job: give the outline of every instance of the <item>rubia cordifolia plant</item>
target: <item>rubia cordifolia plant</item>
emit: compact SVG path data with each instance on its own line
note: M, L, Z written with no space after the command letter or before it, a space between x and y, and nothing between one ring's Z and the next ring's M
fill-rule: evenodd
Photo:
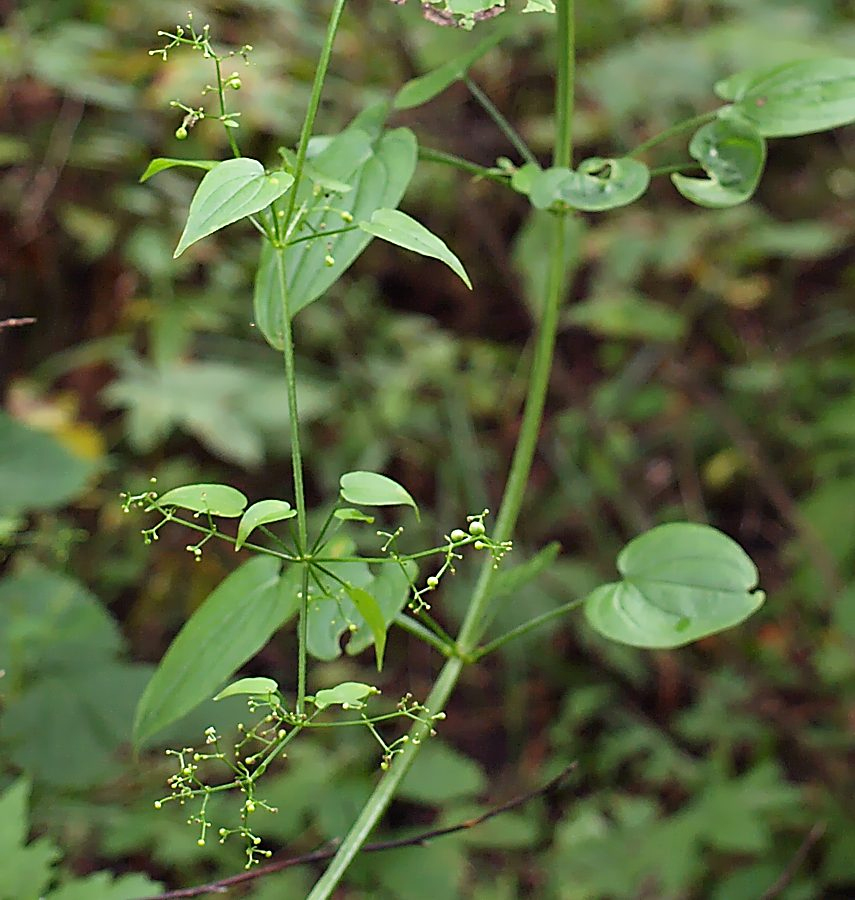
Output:
M154 159L142 180L172 166L205 169L174 255L237 220L249 219L260 234L261 249L253 299L255 322L271 347L282 354L291 440L293 495L253 502L228 484L197 484L125 496L125 508L140 507L160 518L142 533L151 542L167 524L181 524L200 538L186 548L198 557L214 538L253 555L224 580L189 619L166 653L138 706L134 732L139 743L208 698L293 617L297 620L298 651L294 677L239 679L216 696L245 694L258 722L241 728L238 742L225 748L223 736L209 728L202 749L173 750L178 766L165 801L189 804L203 844L212 826L221 841L236 833L246 840L248 867L267 853L252 829L252 814L265 806L258 781L300 733L318 727L366 727L381 746L380 781L309 898L328 898L383 813L424 740L433 735L463 669L497 648L546 621L581 607L593 628L614 641L645 648L676 648L742 622L764 602L755 565L733 540L709 526L687 523L663 524L631 540L616 560L620 578L488 642L483 642L527 483L543 411L560 309L568 287L565 263L571 217L623 207L643 197L653 177L667 175L683 197L704 207L727 207L747 201L756 189L766 161L766 138L818 132L855 120L855 60L817 59L736 74L714 86L724 106L674 125L625 154L573 163L574 0L529 0L523 11L556 14L555 141L551 167L543 167L508 121L468 77L470 66L507 34L511 15L489 26L493 31L464 55L405 85L392 102L369 108L333 138L311 138L345 0L334 0L297 149L282 148L273 166L240 155L239 114L229 108L230 93L240 87L239 73L224 75L223 64L253 48L220 54L205 27L198 31L192 20L163 36L162 57L185 47L212 61L216 111L174 103L185 115L174 136L179 140L206 118L223 124L234 157L225 161ZM419 158L442 162L526 196L534 208L551 213L550 261L520 431L497 517L478 510L426 549L410 549L404 524L379 536L374 556L356 553L355 529L373 528L373 507L397 507L418 518L418 506L405 488L379 472L346 472L318 531L311 533L304 487L292 318L331 287L375 236L446 264L471 288L464 265L442 240L398 208ZM420 105L462 79L508 139L519 163L503 157L491 168L418 145L411 130L384 125L391 111ZM402 697L385 705L372 684L349 682L308 694L308 659L335 659L345 635L348 654L373 648L378 670L383 666L387 631L394 625L421 639L446 660L427 698ZM441 583L469 554L483 558L458 635L449 635L431 609ZM504 3L436 1L422 5L428 21L467 29L504 11ZM217 826L208 819L208 801L213 794L234 789L244 793L239 822ZM684 164L655 167L644 161L655 146L695 129ZM532 578L554 555L545 550L522 569ZM228 518L238 521L235 534L222 527ZM218 764L228 776L212 784Z

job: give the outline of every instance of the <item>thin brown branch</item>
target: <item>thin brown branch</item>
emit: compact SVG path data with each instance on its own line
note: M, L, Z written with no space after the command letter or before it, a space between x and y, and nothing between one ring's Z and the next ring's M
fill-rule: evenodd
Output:
M495 817L524 805L533 799L552 795L561 789L578 764L574 761L556 776L543 785L491 808L482 814L451 826L418 833L411 836L365 844L362 849L362 853L372 853L423 845L434 839L474 828ZM146 898L143 900L168 900L201 896L210 893L222 893L234 886L296 866L325 861L332 858L336 853L338 842L334 844L311 852L274 861L264 866L257 867L237 875L206 884L172 891Z
M33 317L19 317L17 318L8 318L0 321L0 331L6 328L23 326L36 323L37 319Z
M803 864L810 851L825 835L827 828L827 822L817 822L810 830L788 864L779 877L761 896L759 900L773 900L777 897L788 887Z

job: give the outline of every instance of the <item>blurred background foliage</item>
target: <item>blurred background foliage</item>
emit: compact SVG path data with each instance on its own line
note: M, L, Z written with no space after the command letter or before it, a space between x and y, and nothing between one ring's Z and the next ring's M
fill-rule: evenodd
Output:
M495 633L581 594L612 574L615 552L641 529L676 517L713 523L738 539L758 562L770 601L746 626L681 651L651 653L605 644L578 618L529 635L468 675L438 739L427 746L386 824L395 833L453 822L541 782L576 759L577 778L558 800L534 803L463 835L358 861L342 898L713 898L719 900L842 898L855 895L855 270L855 128L772 144L769 171L754 202L725 212L689 208L662 178L638 206L579 222L573 244L574 287L567 299L545 426L511 566L552 540L563 547L556 563L500 604ZM34 316L38 323L0 331L0 897L121 899L230 874L243 864L239 846L198 846L181 809L152 807L167 774L161 748L198 742L205 725L231 728L242 704L203 707L134 760L128 745L133 707L156 661L189 613L236 564L228 547L209 547L196 565L178 528L144 548L137 518L122 515L117 495L156 476L164 489L186 481L228 481L254 497L289 495L288 420L279 361L252 328L251 282L257 242L249 228L230 228L173 263L171 253L198 175L175 169L142 186L136 180L154 155L218 158L227 154L221 129L203 123L180 145L172 98L195 106L209 75L196 55L174 54L167 65L145 52L191 8L225 44L255 46L239 99L244 151L266 161L296 140L324 25L325 5L297 0L137 0L0 0L0 316ZM403 482L429 513L409 537L428 540L496 501L518 425L531 328L546 267L542 221L520 197L424 162L403 204L451 244L474 278L472 295L441 266L374 244L326 299L301 312L296 324L310 496L316 505L335 492L340 471L381 469ZM847 55L855 44L855 4L849 0L580 0L577 151L585 156L626 149L677 120L712 107L712 82L734 70L829 53ZM319 128L333 134L357 112L480 37L429 26L412 4L351 0L340 35ZM301 739L264 796L281 810L262 824L270 845L296 854L342 835L377 776L377 753L367 740ZM478 64L472 75L545 160L551 143L551 16L518 16L507 40ZM510 150L460 84L425 107L395 116L431 145L489 165ZM423 697L438 665L430 650L396 633L381 686ZM312 873L295 869L232 893L257 898L301 897ZM247 670L288 680L294 646L280 635ZM314 687L371 676L367 654L319 666ZM436 600L436 613L453 625L473 574L465 567ZM686 158L679 139L653 158L663 165Z

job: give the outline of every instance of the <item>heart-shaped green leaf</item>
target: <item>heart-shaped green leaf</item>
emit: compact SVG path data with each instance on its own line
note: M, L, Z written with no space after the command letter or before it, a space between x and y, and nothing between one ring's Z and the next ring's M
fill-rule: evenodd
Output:
M643 195L649 186L650 174L647 166L637 160L628 157L612 159L594 157L581 162L576 170L562 185L560 198L574 208L583 211L604 211L628 205Z
M416 503L406 489L389 477L378 473L362 471L357 471L344 474L340 479L340 488L343 499L350 503L363 506L407 505L412 507L418 516L419 512Z
M670 177L678 191L689 200L704 207L721 208L737 205L749 199L756 190L764 169L766 157L766 141L751 123L734 115L727 115L705 125L696 132L689 145L689 151L707 173L707 179L691 177L676 173Z
M201 169L208 171L212 169L219 164L217 160L190 160L174 158L157 158L151 161L139 180L141 184L160 172L173 167L189 167Z
M238 695L265 696L274 693L278 690L278 684L275 680L265 677L247 677L234 682L226 687L213 697L213 700L217 701L230 696Z
M465 77L472 65L500 42L511 29L507 22L514 23L509 19L500 21L493 33L470 49L448 61L439 67L406 83L396 95L393 104L395 109L410 109L426 103L442 92L453 83Z
M759 70L751 70L736 74L716 84L715 89L718 96L733 103L735 111L752 123L760 134L769 137L795 136L822 131L855 121L855 59L843 58L827 58L794 62Z
M528 191L532 205L539 209L545 209L558 202L582 211L597 212L618 208L632 203L644 194L650 183L650 172L646 165L637 160L627 157L613 159L595 157L582 161L575 171L561 167L555 167L536 173L527 170L522 181L518 180L518 185L528 185Z
M375 210L369 221L361 221L358 226L367 233L424 256L434 258L443 262L451 268L471 290L472 284L461 262L442 240L413 218L397 209L384 209Z
M221 162L209 171L202 180L191 202L185 227L174 254L176 258L195 242L241 219L261 211L289 190L294 180L293 176L283 171L266 174L263 165L256 160L244 157Z
M338 280L371 241L371 236L359 228L326 236L322 233L344 227L342 214L356 222L369 218L377 208L397 206L414 172L417 155L417 142L412 132L402 127L382 134L380 111L369 109L344 131L336 137L311 161L312 169L322 177L349 185L352 189L329 203L323 195L315 196L313 181L306 179L298 190L296 208L308 207L304 226L293 238L302 238L312 234L321 234L317 240L301 240L288 246L286 253L286 272L290 309L292 316L317 299ZM282 307L275 252L266 240L262 245L254 292L255 323L270 345L281 350L283 346ZM328 256L335 260L330 266Z
M137 746L205 700L245 662L259 651L271 637L298 609L302 574L299 567L292 567L282 576L278 560L267 556L258 556L245 563L224 579L196 610L173 641L148 684L137 708L134 726L134 741Z
M332 705L340 705L345 709L361 709L366 705L362 701L367 697L380 693L377 688L363 683L353 682L345 682L333 688L318 691L312 699L312 701L318 709L322 710Z
M286 500L268 499L256 502L244 513L238 526L237 537L234 550L238 551L243 545L253 530L261 525L285 520L296 516L296 512Z
M758 577L757 568L741 547L729 537L709 526L689 523L672 523L657 527L631 541L618 556L617 567L623 577L621 581L600 586L585 599L585 617L599 633L618 642L643 648L672 648L681 646L741 623L763 603L765 595L756 588Z
M174 488L157 498L157 507L174 506L196 512L234 518L241 516L248 502L247 498L238 490L228 485L202 483ZM148 509L154 508L153 504Z

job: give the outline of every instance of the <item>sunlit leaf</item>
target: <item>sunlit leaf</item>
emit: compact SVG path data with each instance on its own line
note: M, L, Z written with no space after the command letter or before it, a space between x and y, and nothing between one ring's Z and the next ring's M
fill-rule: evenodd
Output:
M286 500L268 499L256 502L246 510L239 523L235 545L236 552L241 548L253 530L259 526L289 519L296 516L296 512Z
M217 701L230 696L240 695L263 696L275 693L278 689L278 684L275 680L265 677L246 677L238 680L229 685L212 698Z
M146 169L139 179L141 184L155 175L165 170L175 167L187 167L196 168L208 171L218 165L218 161L214 160L192 160L173 158L156 158L150 162Z
M461 262L442 240L431 232L423 225L408 215L396 209L378 209L372 215L370 221L363 221L358 224L363 231L421 255L437 259L449 266L471 290L472 284Z
M739 624L760 607L766 596L757 589L758 575L755 565L741 547L729 537L709 526L689 523L671 523L654 528L631 541L620 553L616 564L623 580L596 588L585 601L585 614L590 624L601 634L620 643L649 648L669 648L678 647Z
M378 473L362 471L357 471L344 474L340 479L341 496L348 502L358 505L372 506L405 505L411 506L418 517L418 508L415 502L406 489L389 477Z
M722 208L736 205L749 199L756 190L764 169L766 157L766 142L752 124L735 116L728 116L706 124L693 136L688 150L708 174L706 179L691 177L676 172L670 177L681 195L703 207Z
M340 705L345 709L360 709L365 706L364 699L379 692L377 688L363 683L355 682L345 682L333 688L321 690L316 693L312 701L320 711L332 705Z
M175 488L158 497L157 502L158 507L174 506L196 512L233 518L241 516L248 502L246 497L238 490L228 485L203 483L183 486ZM148 509L154 509L154 503Z
M210 170L201 181L191 202L185 227L174 254L176 258L195 242L239 220L263 210L289 190L294 180L293 176L283 171L266 174L263 165L256 160L244 157L221 162Z
M855 58L825 58L787 63L770 68L738 73L716 84L715 89L718 96L733 103L736 111L755 126L762 136L775 137L802 135L830 129L855 121Z

